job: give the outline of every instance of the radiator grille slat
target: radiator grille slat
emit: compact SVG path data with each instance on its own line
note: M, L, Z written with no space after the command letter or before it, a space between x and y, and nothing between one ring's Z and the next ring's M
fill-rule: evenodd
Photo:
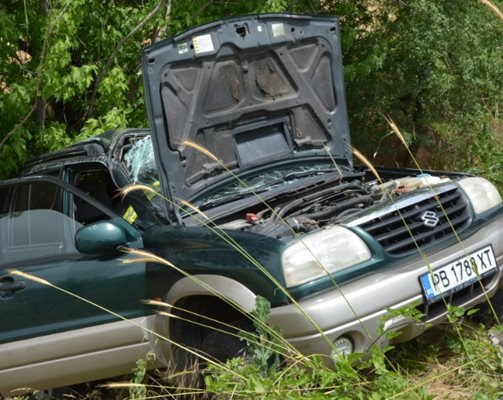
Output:
M422 249L440 239L454 236L454 231L460 231L469 225L471 217L467 202L458 188L454 187L438 194L433 194L429 197L411 205L400 206L400 201L397 202L397 210L384 214L364 223L359 226L378 241L388 253L396 255L405 254L416 251L418 246Z

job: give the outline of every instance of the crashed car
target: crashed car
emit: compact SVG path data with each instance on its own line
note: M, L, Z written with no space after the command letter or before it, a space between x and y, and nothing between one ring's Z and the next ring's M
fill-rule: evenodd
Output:
M337 18L287 15L260 15L225 19L204 25L147 48L143 55L143 72L150 130L126 129L112 131L32 161L17 178L0 183L0 392L7 393L19 387L43 389L127 373L150 350L156 355L156 363L182 365L186 360L173 342L222 360L236 355L235 340L200 323L190 323L195 314L242 328L259 295L271 303L270 324L278 326L289 343L304 354L323 354L329 360L353 352L367 352L373 345L387 345L389 336L381 332L399 332L394 341L406 341L420 334L426 327L446 320L448 303L468 309L491 298L502 287L503 241L503 203L497 189L483 178L453 173L355 166L350 143L341 57L339 27ZM414 306L423 316L420 321L398 315L385 320L388 310ZM160 259L139 257L133 251L148 251ZM169 308L158 308L141 300L168 303ZM136 183L149 190L120 191Z

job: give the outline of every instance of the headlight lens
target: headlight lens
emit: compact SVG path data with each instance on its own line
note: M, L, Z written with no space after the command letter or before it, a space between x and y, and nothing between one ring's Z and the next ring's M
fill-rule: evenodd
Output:
M303 238L291 244L284 252L282 256L283 273L287 287L293 287L319 278L362 262L369 260L372 257L370 251L362 239L348 229L340 226L335 226L324 230L307 235Z
M502 198L497 189L494 185L485 179L480 177L470 177L458 181L461 187L468 197L475 212L478 215L502 203Z

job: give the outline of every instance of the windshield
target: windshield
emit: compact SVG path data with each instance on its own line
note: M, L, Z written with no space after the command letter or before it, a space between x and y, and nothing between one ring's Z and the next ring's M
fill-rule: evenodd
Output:
M132 183L137 184L152 185L156 182L158 182L158 177L151 138L150 136L146 136L133 142L123 153L123 163L126 168Z
M152 141L150 136L146 136L139 139L135 137L130 140L129 143L124 145L121 161L127 172L132 184L139 184L151 187L156 193L160 193L159 186L160 184L153 149ZM144 192L144 196L139 196L140 191L130 193L130 196L145 197L153 205L155 210L162 213L163 207L162 197L151 192Z
M292 184L307 176L320 175L335 171L341 174L340 169L332 162L323 161L314 163L297 165L290 165L271 170L238 180L200 199L200 204L205 205L225 199L232 199L232 198L257 191L262 192L270 190L279 186Z
M336 172L340 175L344 174L338 165L332 160L320 160L312 162L280 167L237 179L201 197L197 203L203 207L216 203L231 201L237 197L247 196L253 192L265 192L281 186L293 184L308 176L313 176ZM122 161L133 184L141 184L149 186L159 192L159 180L154 155L152 141L150 136L146 136L139 139L134 139L124 146ZM159 208L162 202L161 197L148 193L146 195L149 201Z

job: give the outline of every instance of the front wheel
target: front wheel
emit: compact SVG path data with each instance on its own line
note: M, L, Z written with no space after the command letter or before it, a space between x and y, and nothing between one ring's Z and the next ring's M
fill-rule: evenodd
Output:
M246 349L246 342L239 337L239 331L253 331L253 324L243 313L216 297L212 296L194 296L178 302L172 311L173 317L170 317L169 328L169 337L180 346L171 345L176 370L183 370L197 363L199 368L207 365L209 361L224 362L230 359L244 354Z

